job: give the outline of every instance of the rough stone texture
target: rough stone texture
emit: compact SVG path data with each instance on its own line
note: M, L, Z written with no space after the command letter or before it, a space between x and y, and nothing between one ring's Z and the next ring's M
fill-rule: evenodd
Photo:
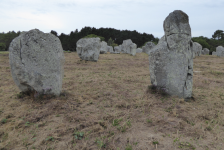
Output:
M152 42L148 42L145 44L146 45L142 47L142 52L149 54L149 51L156 45Z
M107 51L111 53L112 51L113 53L113 47L111 46L107 46Z
M141 48L137 48L136 51L136 53L142 53L142 49Z
M133 57L134 56L136 55L136 51L137 45L134 43L133 42L130 46L130 53Z
M114 51L110 53L116 54L120 54L121 50L121 45L117 46L115 46L114 49Z
M202 50L202 55L209 55L209 49L205 48Z
M200 56L202 51L202 46L198 43L197 42L193 42L193 51L195 56Z
M94 61L98 61L101 45L100 38L83 38L79 40L78 40L76 44L77 45L76 50L79 57L83 60Z
M124 40L121 46L121 53L125 53L130 54L134 56L136 54L136 50L137 46L135 43L133 43L131 39L126 39L128 40Z
M26 92L31 91L35 92L38 94L53 94L58 96L60 94L62 87L63 73L64 55L61 43L58 37L50 33L44 33L38 30L39 29L35 29L27 32L23 32L10 43L9 50L9 58L11 69L12 76L16 84L22 92Z
M224 57L224 47L223 46L220 46L216 47L216 52L217 56L222 57Z
M104 54L107 53L107 48L108 50L107 46L107 43L104 41L101 42L100 54Z
M214 50L212 53L212 55L218 56L217 55L217 54Z
M169 15L165 20L163 25L165 34L160 40L158 44L154 48L149 51L149 66L151 83L158 88L161 88L171 95L175 95L186 99L192 97L193 73L193 45L191 41L191 29L189 23L188 15L183 12L179 10L177 10L169 14Z

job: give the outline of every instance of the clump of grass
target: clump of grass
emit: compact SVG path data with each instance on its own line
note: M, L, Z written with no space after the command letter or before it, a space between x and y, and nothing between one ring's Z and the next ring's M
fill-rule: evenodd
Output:
M156 145L157 144L158 146L159 142L157 141L153 141L153 144Z
M151 119L147 119L147 123L152 123L152 120Z
M1 124L2 122L3 124L7 122L7 119L5 118L1 120Z
M54 137L50 136L49 135L46 139L46 141L54 141Z
M103 140L96 138L95 142L96 142L98 147L101 148L106 148L106 145L103 141Z
M125 149L126 150L132 150L132 146L129 144L128 144Z
M84 137L84 132L77 132L79 131L76 132L73 134L75 138L75 139L80 140Z
M114 119L112 125L114 126L118 126L121 121L123 120L121 119Z

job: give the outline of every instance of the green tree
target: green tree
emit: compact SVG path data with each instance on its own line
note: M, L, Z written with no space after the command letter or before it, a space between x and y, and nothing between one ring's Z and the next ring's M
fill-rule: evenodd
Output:
M0 51L5 51L6 49L6 44L4 43L0 43Z
M208 39L202 36L199 37L196 37L192 38L192 41L195 42L200 43L198 44L202 45L203 48L207 48L210 49L211 48L209 44L208 44L206 40Z
M224 32L223 34L224 31L222 30L216 30L212 36L215 40L217 37L218 41L220 39L224 39Z
M109 45L107 46L112 46L112 45L114 42L115 41L110 38L107 43Z

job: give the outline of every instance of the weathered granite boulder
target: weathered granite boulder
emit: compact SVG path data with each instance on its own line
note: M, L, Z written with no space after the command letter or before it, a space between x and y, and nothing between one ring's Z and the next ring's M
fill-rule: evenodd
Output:
M189 23L188 15L180 10L176 10L168 15L170 16L166 17L163 25L165 33L165 35L160 39L158 44L154 48L149 51L149 66L151 83L158 89L163 89L167 93L171 95L175 95L186 99L192 97L193 62L193 45L191 41L191 29Z
M199 43L195 42L193 44L193 51L195 55L196 56L200 56L202 51L202 47Z
M141 48L137 48L136 51L136 53L142 53L142 49Z
M76 50L79 57L83 60L94 61L98 61L101 45L100 38L83 38L79 40L78 40L76 44L77 45Z
M222 57L224 57L224 47L223 46L220 46L216 47L216 52L217 56Z
M113 47L111 46L107 46L107 51L111 53L112 51L113 53Z
M101 42L100 54L104 54L107 53L107 48L108 50L107 46L107 43L104 41Z
M217 55L217 54L214 50L212 53L212 55L218 56Z
M135 56L136 55L136 51L137 45L134 43L133 42L130 46L130 55Z
M156 45L152 42L148 42L145 44L146 45L142 47L142 52L149 54L149 51Z
M110 53L115 54L120 54L121 50L121 45L117 46L115 46L114 49L114 51Z
M133 43L131 39L126 39L128 40L124 40L121 46L121 53L125 53L130 54L134 56L136 54L136 50L137 46L135 43Z
M9 60L11 68L11 73L15 83L19 88L23 92L31 92L37 94L53 94L57 96L61 94L60 93L62 88L62 81L64 76L63 73L64 55L61 43L58 37L50 33L44 33L36 29L34 29L27 32L22 32L19 36L12 40L9 47Z
M202 55L209 55L209 49L205 48L202 50Z

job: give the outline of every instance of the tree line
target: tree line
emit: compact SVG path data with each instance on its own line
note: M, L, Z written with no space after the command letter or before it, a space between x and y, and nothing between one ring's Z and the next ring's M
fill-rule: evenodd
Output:
M224 48L224 31L222 30L216 30L212 36L213 37L209 39L209 38L201 36L197 37L193 37L192 40L192 41L197 42L202 45L203 48L208 48L210 50L210 54L214 51L216 51L216 47L221 46L223 46Z
M76 51L76 42L80 39L89 35L96 35L104 38L103 41L108 42L108 40L113 40L114 44L115 45L119 45L123 43L123 40L130 39L131 39L133 43L137 44L138 47L141 47L144 43L149 41L158 42L159 39L154 37L152 34L142 33L137 32L136 30L132 31L126 30L119 30L112 28L101 28L97 29L93 27L85 27L78 31L77 29L73 32L72 30L71 33L67 35L63 33L62 32L59 36L57 33L57 32L52 30L51 33L55 35L60 39L64 50Z
M0 51L4 51L8 50L9 45L14 38L18 36L19 36L20 32L19 30L17 33L13 31L10 31L6 33L2 32L4 33L0 33Z
M101 28L97 29L93 27L84 27L79 32L77 28L75 31L71 31L70 34L66 34L62 33L59 36L56 31L52 30L51 29L51 33L58 37L60 39L62 46L64 50L76 51L76 42L80 39L84 37L89 37L97 35L97 36L101 38L101 40L106 41L108 44L112 42L112 46L120 45L124 42L122 40L131 39L133 43L137 44L138 47L142 47L145 43L150 41L156 43L158 43L159 39L155 37L151 34L144 33L140 33L135 30L134 31L124 30L119 30L111 28ZM211 53L216 50L217 45L218 46L223 46L224 48L224 31L222 30L216 30L212 36L212 38L209 38L201 36L197 37L193 37L192 40L201 44L203 48L207 48L211 51L209 52ZM8 50L9 45L14 38L18 36L21 32L10 31L6 33L0 33L0 51L4 51Z

